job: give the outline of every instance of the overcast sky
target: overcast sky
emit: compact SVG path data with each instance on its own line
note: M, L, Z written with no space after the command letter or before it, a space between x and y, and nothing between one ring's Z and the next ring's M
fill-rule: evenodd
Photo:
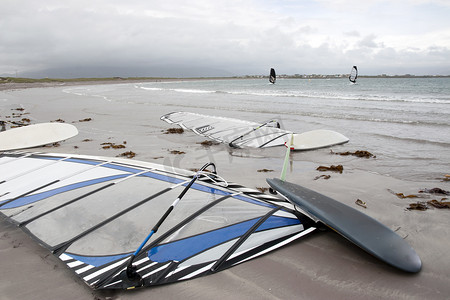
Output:
M0 75L47 77L152 76L206 76L266 74L272 66L280 74L334 74L349 73L352 65L357 65L361 75L387 74L450 75L450 1L446 0L251 0L126 0L74 0L2 0L0 8Z

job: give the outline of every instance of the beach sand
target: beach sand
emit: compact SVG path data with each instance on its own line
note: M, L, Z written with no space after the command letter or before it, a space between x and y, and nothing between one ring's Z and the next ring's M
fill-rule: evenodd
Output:
M438 180L425 182L406 181L357 169L358 164L375 163L369 159L330 155L330 148L304 153L294 152L287 179L324 194L357 209L378 220L399 234L416 250L423 263L422 271L417 274L408 274L395 269L372 257L332 231L316 232L273 252L210 276L163 286L129 291L92 291L47 250L40 246L20 229L0 217L0 299L209 299L218 297L227 299L448 299L450 294L450 260L446 257L450 246L450 210L431 208L426 211L407 211L408 204L433 199L440 200L443 196L418 193L420 189L437 187L450 190L450 183ZM204 139L190 132L179 134L163 134L171 125L159 120L160 116L183 107L168 107L163 104L153 106L151 111L137 111L135 107L87 97L64 94L60 85L49 89L48 84L43 88L23 89L24 86L3 88L0 92L1 118L9 111L22 107L33 124L61 119L78 127L79 135L54 147L39 147L32 151L82 154L113 157L127 151L136 153L134 160L149 161L187 169L196 168L211 160L217 165L219 174L228 180L253 188L266 187L265 178L279 176L285 149L277 148L262 150L233 150L224 145L203 146L199 144ZM343 174L317 171L318 165L343 164ZM106 142L125 145L127 149L103 149L101 144ZM427 196L425 198L399 198L392 192ZM335 151L348 151L351 143L331 148ZM367 209L354 204L357 198L367 203ZM330 179L314 179L323 174L331 175ZM172 150L183 151L185 154L172 154ZM265 168L273 172L257 172Z

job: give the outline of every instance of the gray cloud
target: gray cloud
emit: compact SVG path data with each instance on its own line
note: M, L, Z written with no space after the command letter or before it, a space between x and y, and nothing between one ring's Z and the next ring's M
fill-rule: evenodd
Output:
M401 69L404 73L429 74L436 72L450 75L450 21L445 18L445 11L450 12L449 5L431 1L427 3L428 13L422 16L421 23L438 22L440 26L422 26L420 30L406 18L396 19L406 8L411 13L420 11L420 1L413 5L401 0L397 5L376 0L358 4L345 0L339 0L340 6L317 5L314 1L298 4L291 1L221 1L195 0L188 2L177 0L161 3L141 0L119 1L95 1L18 0L3 2L0 12L0 74L29 74L36 77L53 76L84 77L101 76L215 76L265 74L270 67L276 67L279 73L293 74L326 73L345 73L352 64L361 65L361 74L393 73ZM384 5L389 14L380 13L372 8ZM415 40L431 41L427 47ZM436 15L429 9L436 8Z

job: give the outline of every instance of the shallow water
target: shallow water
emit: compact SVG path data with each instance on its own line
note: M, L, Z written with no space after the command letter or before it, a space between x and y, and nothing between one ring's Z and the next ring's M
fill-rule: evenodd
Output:
M260 150L230 150L226 146L204 151L196 143L205 139L190 132L181 136L161 135L161 131L171 126L159 120L161 115L174 111L186 111L248 120L261 123L277 117L283 128L299 133L317 129L329 129L342 133L351 140L348 144L331 147L334 152L365 150L375 155L376 159L364 159L352 157L342 157L330 154L330 148L311 151L294 153L290 158L300 165L302 161L310 161L322 164L344 163L346 167L365 170L406 180L434 180L450 173L450 78L359 78L357 84L352 84L346 79L280 79L273 86L265 79L208 80L114 84L33 89L4 93L0 99L0 117L11 114L11 109L22 102L33 115L48 115L53 109L52 118L76 118L73 113L80 110L84 113L78 118L92 117L97 122L74 124L81 130L80 138L106 137L110 134L118 133L149 153L146 158L163 155L166 150L162 144L172 141L180 150L191 147L196 153L191 159L216 158L220 161L232 161L233 157L251 157L265 160L259 164L265 167L279 165L284 156L282 148ZM47 122L51 120L41 119L33 122Z
M340 151L366 150L377 156L376 162L367 163L367 168L375 172L405 179L424 180L431 180L450 173L450 78L360 78L356 84L352 84L346 79L279 79L275 85L267 83L266 79L230 80L209 80L112 85L67 88L64 92L82 95L97 96L106 101L123 103L147 109L151 106L162 105L167 107L167 113L173 111L187 111L245 119L261 123L277 117L284 128L297 132L319 129L329 129L337 131L350 138L350 143L339 148ZM308 153L295 156L296 161Z

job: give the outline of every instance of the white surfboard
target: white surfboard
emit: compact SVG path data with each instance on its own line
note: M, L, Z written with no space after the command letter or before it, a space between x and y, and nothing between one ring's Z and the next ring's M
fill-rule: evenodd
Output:
M293 150L312 150L335 145L343 144L349 141L349 139L343 135L337 132L329 130L313 130L298 134L293 134Z
M54 143L65 140L77 135L78 131L76 127L70 124L60 123L41 123L15 128L1 132L0 133L0 151L12 150L29 148L41 146Z

